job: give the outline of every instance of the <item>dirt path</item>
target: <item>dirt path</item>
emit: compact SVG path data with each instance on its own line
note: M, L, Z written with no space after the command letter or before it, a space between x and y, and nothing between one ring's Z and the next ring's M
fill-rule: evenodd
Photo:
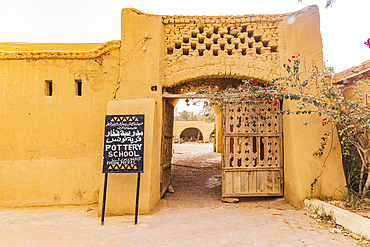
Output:
M174 207L196 208L205 207L225 207L229 208L236 207L257 208L255 207L282 209L293 209L290 205L286 203L284 198L266 197L268 198L242 198L239 203L223 203L221 199L221 154L212 152L213 147L213 143L183 143L173 145L174 153L172 163L171 184L176 192L172 194L168 192L164 195L162 202L167 206Z

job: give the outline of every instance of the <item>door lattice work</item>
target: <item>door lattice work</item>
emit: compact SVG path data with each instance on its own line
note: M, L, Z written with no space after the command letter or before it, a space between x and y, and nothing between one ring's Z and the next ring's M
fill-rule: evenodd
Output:
M161 198L167 190L170 184L171 169L172 151L173 126L174 116L174 108L172 104L167 101L169 100L163 100L163 119L162 138L162 142L161 165L161 179L160 186Z
M281 115L276 113L279 109L279 105L267 104L258 101L239 104L227 104L223 110L222 143L222 197L272 196L283 196L283 172L282 127L282 119Z

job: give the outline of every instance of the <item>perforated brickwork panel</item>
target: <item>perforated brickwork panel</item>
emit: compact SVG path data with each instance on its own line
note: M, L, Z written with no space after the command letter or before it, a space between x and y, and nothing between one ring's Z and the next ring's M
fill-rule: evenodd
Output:
M231 78L243 76L243 71L251 68L258 69L259 76L263 76L269 79L280 74L280 60L279 49L280 31L279 27L282 16L278 15L270 15L268 16L177 16L168 17L164 16L162 20L165 25L165 83L174 83L179 80L187 80L186 76L197 77L201 77L205 73L211 75L223 73ZM239 67L234 71L227 71L224 66ZM192 70L191 75L179 75L188 70ZM250 74L255 70L248 71L251 76L258 76ZM205 68L204 71L199 68Z
M166 49L167 55L184 56L202 56L206 54L214 56L226 56L239 55L244 56L249 55L269 53L278 53L278 37L277 24L274 22L254 22L244 19L245 22L239 23L226 23L226 20L222 23L202 24L180 24L166 25Z

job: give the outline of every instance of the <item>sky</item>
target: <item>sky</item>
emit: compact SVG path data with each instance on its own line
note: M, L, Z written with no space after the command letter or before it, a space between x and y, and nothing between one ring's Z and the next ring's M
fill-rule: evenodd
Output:
M313 4L318 5L320 10L321 32L323 43L324 60L327 65L334 67L335 72L340 72L370 59L370 49L363 43L370 37L369 19L370 0L337 0L332 7L325 9L325 0L304 0L300 3L296 0L235 0L231 1L201 0L189 0L183 1L167 0L46 0L0 0L0 42L54 43L102 43L112 40L120 40L121 12L122 8L135 8L145 13L164 15L236 15L259 14L276 14L293 12Z

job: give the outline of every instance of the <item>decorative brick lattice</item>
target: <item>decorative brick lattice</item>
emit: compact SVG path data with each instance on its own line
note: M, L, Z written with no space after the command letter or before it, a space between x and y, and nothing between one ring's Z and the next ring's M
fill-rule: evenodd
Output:
M279 25L282 17L278 15L269 15L267 16L225 16L209 17L197 16L193 17L173 16L168 18L164 16L162 21L165 25L165 49L166 53L165 64L166 65L165 76L169 76L185 69L191 69L207 65L218 64L247 67L262 70L266 70L272 74L278 74L277 68L279 63Z

